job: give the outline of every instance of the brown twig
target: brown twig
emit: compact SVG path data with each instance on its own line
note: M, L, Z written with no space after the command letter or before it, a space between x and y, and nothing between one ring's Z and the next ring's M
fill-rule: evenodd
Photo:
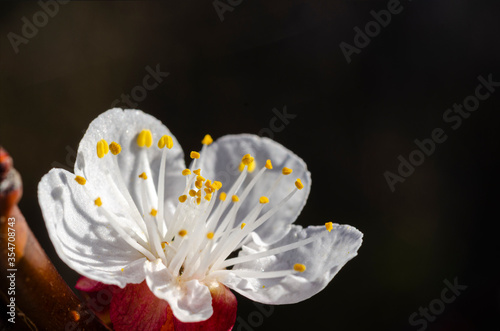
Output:
M22 186L21 177L13 167L12 160L6 151L0 147L0 279L1 292L7 305L7 322L3 316L4 324L8 325L10 316L15 316L16 326L22 323L23 319L30 322L36 330L110 330L101 323L89 309L85 307L60 276L31 231L17 204L22 194ZM11 301L15 304L14 313L9 315ZM27 327L30 323L25 323Z

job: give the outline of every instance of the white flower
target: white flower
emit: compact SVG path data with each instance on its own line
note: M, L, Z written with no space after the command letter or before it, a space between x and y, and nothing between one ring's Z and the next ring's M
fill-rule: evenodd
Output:
M192 165L186 170L182 149L173 135L159 120L138 110L123 110L115 108L103 113L92 122L80 144L73 174L61 169L52 169L39 183L39 200L50 237L60 258L78 273L97 281L122 287L130 283L137 284L145 280L153 293L168 302L176 318L183 322L205 321L213 312L209 287L222 284L253 300L268 304L288 304L305 300L323 289L347 261L356 256L362 241L362 233L350 226L329 223L304 229L292 224L305 204L310 189L311 179L305 163L293 153L274 141L253 135L230 135L213 142L210 136L205 136L201 153L191 152ZM231 253L239 250L238 257L230 257Z

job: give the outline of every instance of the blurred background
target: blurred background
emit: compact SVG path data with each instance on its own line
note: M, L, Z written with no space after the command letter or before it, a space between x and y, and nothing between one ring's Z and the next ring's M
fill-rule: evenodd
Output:
M247 132L271 137L304 158L313 176L312 193L297 223L305 226L330 221L354 225L366 235L358 256L347 264L324 291L302 303L259 310L251 301L240 297L236 330L491 330L497 327L500 308L498 215L498 174L500 82L500 47L500 7L497 1L435 0L345 1L266 1L224 0L196 2L83 2L0 2L0 142L10 153L24 180L24 194L20 206L42 246L71 287L79 277L57 257L45 229L36 194L38 180L53 167L72 168L79 141L90 122L99 114L114 106L139 108L155 116L168 126L186 151L198 149L205 132L216 138L226 134ZM419 147L413 141L429 139L436 128L441 128L447 138L420 161L416 152L412 156L417 165L408 177L398 173L399 163ZM463 286L455 292L453 302L443 302L442 294L451 282ZM478 90L487 97L475 104L476 88L481 84L480 76L490 84ZM143 81L151 71L158 72L156 83ZM461 112L451 113L465 101L469 103Z

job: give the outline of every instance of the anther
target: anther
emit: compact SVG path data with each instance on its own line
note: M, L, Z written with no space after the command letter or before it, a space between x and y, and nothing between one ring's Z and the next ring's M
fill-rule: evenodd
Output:
M249 173L251 173L255 170L256 166L256 163L253 159L252 162L248 165L248 169L247 169Z
M187 199L187 195L180 195L182 196L178 196L180 197L178 198L181 203L184 203Z
M268 169L273 169L272 163L270 159L269 158L266 162L265 167Z
M138 146L141 147L147 147L147 148L151 147L152 143L152 134L150 130L144 129L138 134L137 141L136 141Z
M254 158L249 154L247 154L243 156L242 161L245 165L248 165L254 161Z
M331 222L327 222L326 224L325 222L325 226L328 231L328 232L332 232L331 231L333 228L333 223Z
M215 181L212 183L212 187L213 186L215 190L219 190L222 186L222 183L219 181Z
M95 205L99 207L102 206L102 202L99 196L96 200L95 198L94 204L95 202Z
M219 196L219 198L221 201L225 201L227 196L226 192L221 192Z
M191 170L189 169L185 169L182 171L182 175L185 176L186 176L191 174Z
M97 154L99 158L101 158L105 156L109 151L109 147L107 142L103 139L97 142Z
M238 202L239 201L239 197L237 195L233 195L232 197L232 201L234 202Z
M157 210L153 208L152 208L150 213L152 216L156 216L157 214Z
M246 223L242 223L241 225L241 229L243 229L246 225Z
M282 169L282 174L284 175L288 175L292 173L293 170L289 168L285 167Z
M188 234L187 230L182 229L182 231L181 229L178 233L179 236L183 237Z
M205 136L202 141L201 141L203 145L207 145L207 146L213 143L213 141L212 137L209 134L205 135Z
M193 170L193 173L197 175L201 175L201 169L195 169L197 170Z
M295 181L295 186L300 190L304 188L304 186L301 181L300 178L297 178L296 183Z
M145 172L144 172L142 173L137 177L144 179L145 180L148 178Z
M109 145L109 149L113 155L118 155L121 151L121 145L115 142L113 142Z
M86 180L85 178L80 176L76 176L75 179L76 182L81 185L85 185L86 184Z
M173 142L172 137L171 137L167 135L163 135L158 142L158 147L161 149L165 147L166 147L169 149L171 149L173 146Z
M200 153L196 152L197 151L193 151L190 153L190 157L193 159L199 159L200 157Z
M262 196L263 197L260 197L259 201L262 205L263 204L269 203L269 198L268 198L264 196Z
M206 233L208 234L206 235L208 239L213 239L214 235L214 233L212 232L208 232L210 233Z
M298 263L293 266L293 269L298 272L304 272L306 270L306 266L303 264L298 264Z
M206 199L204 200L210 201L212 197L213 196L209 193L207 194L206 194L204 198Z
M192 189L190 191L189 189L189 194L192 198L193 197L196 195L196 191Z

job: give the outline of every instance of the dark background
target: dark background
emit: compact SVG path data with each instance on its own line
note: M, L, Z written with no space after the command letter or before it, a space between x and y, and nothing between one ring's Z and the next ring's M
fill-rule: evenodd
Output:
M500 81L499 7L496 1L430 0L401 0L403 10L348 63L339 46L342 41L353 45L354 27L364 28L373 18L369 11L386 9L388 1L291 1L242 1L220 19L211 1L185 2L72 2L59 6L59 10L16 54L7 36L11 32L22 36L23 16L33 23L33 16L42 8L35 2L12 3L2 1L0 8L0 143L9 151L24 179L24 196L20 205L38 239L71 287L79 277L59 260L47 235L35 193L39 179L54 166L72 168L73 154L88 124L99 114L110 108L113 101L142 83L147 66L171 73L136 106L160 119L171 129L186 151L199 149L202 136L208 132L215 138L230 133L269 133L305 160L314 178L310 198L297 223L302 225L321 224L327 221L350 224L360 229L366 237L357 257L346 265L325 290L301 304L275 307L271 315L260 320L252 301L239 297L239 321L255 318L247 329L237 323L235 330L418 330L422 324L410 325L409 316L440 298L445 279L468 287L429 324L427 330L496 330L500 308L498 219L498 172L500 87L454 131L443 119L443 112L474 92L480 75ZM406 158L416 147L414 140L429 138L435 128L443 128L448 138L402 183L397 183L392 193L383 175L387 170L397 174L398 154ZM284 111L296 116L280 131L267 131L276 110Z

